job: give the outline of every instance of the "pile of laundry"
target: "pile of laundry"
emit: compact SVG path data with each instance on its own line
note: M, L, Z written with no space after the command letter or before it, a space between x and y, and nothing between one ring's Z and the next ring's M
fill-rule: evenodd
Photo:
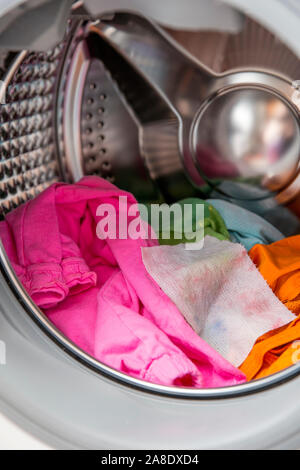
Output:
M121 221L126 218L128 225L138 223L141 234L148 233L149 226L137 213L137 202L133 195L98 177L86 177L74 184L57 183L9 214L0 224L0 237L16 274L31 297L49 319L64 335L90 355L109 366L137 378L162 385L207 388L239 384L277 372L295 363L295 341L300 340L300 235L286 238L274 227L260 216L227 201L192 199L180 201L182 205L203 206L203 216L199 221L192 211L192 230L203 235L194 242L188 237L177 238L175 215L168 237L160 230L156 231L156 237L134 237L125 231ZM115 217L112 225L115 236L107 236L110 217ZM191 249L187 248L188 242L196 244Z

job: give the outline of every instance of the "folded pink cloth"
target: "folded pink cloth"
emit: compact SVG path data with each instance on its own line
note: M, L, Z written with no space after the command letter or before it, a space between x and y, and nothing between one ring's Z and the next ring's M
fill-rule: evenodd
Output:
M0 235L5 248L18 276L28 292L49 318L69 339L98 360L116 369L138 378L165 385L193 386L198 388L226 386L245 382L245 376L225 360L195 333L172 302L146 272L141 255L141 247L151 246L157 242L139 239L99 239L96 234L96 228L102 216L96 216L98 205L109 204L114 206L119 221L119 196L127 196L127 207L121 206L121 210L128 212L129 207L137 202L132 195L120 190L110 183L97 177L86 177L74 185L54 184L37 197L7 215L6 220L0 223ZM128 221L137 218L128 215Z

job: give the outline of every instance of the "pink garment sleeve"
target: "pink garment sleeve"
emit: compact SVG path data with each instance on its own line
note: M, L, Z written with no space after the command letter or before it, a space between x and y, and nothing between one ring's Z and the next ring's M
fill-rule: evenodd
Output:
M67 295L71 295L96 285L96 274L90 270L82 256L76 243L69 237L60 234L55 209L55 187L54 185L35 199L30 201L7 215L5 225L1 224L1 240L11 240L5 244L9 258L13 260L13 266L20 280L32 298L40 308L48 308L55 305L65 299Z

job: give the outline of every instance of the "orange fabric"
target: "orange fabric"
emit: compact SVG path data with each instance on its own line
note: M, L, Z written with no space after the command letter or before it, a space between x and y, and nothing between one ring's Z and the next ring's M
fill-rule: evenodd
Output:
M249 255L250 256L273 291L284 304L288 308L297 315L294 321L283 327L269 332L259 338L243 364L240 366L240 370L245 374L248 380L260 378L270 375L292 365L300 359L300 343L294 342L300 339L300 236L293 236L268 245L256 245L250 250Z

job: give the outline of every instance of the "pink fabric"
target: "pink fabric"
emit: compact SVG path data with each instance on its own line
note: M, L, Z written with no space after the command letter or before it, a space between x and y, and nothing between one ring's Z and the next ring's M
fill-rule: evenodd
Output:
M100 203L112 203L118 212L119 195L128 196L128 207L136 202L132 195L120 190L110 183L97 177L86 177L74 185L54 184L33 200L26 203L8 215L5 221L0 223L0 235L9 257L20 279L28 292L49 318L61 331L77 345L103 363L133 376L159 384L204 387L226 386L245 382L245 376L225 360L197 335L187 323L177 308L147 273L142 261L141 248L157 244L152 241L127 239L101 240L96 236L96 226L100 219L95 213ZM129 221L134 217L127 216Z

